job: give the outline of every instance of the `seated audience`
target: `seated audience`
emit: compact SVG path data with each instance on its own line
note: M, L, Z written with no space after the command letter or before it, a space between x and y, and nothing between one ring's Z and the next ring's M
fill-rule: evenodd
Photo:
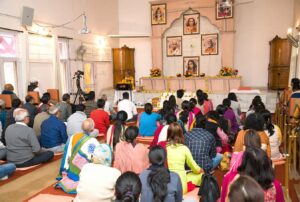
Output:
M164 148L166 148L167 134L168 129L170 124L173 123L177 122L177 117L172 113L171 113L166 116L167 125L160 125L156 130L154 134L154 137L152 143L150 144L150 148L154 146L159 145L163 147Z
M245 122L244 129L242 130L238 133L234 147L234 152L238 152L243 151L244 143L244 137L248 129L252 129L256 131L260 137L262 146L262 149L265 150L269 158L270 156L271 158L271 151L269 138L265 132L264 131L264 126L265 122L264 119L261 114L255 113L254 114L250 114L246 119Z
M68 141L64 151L63 159L61 163L59 174L57 178L58 182L55 186L63 189L66 193L75 194L79 179L79 175L83 166L91 161L93 155L94 149L100 144L97 140L90 135L94 130L95 125L93 119L87 118L82 124L82 132L72 135Z
M67 123L67 131L68 137L69 137L76 133L81 132L82 132L82 127L81 127L84 120L88 119L87 118L86 114L84 113L85 107L86 106L82 104L78 104L77 106L76 104L76 112L74 113L68 118Z
M246 113L246 117L251 114L254 113L259 113L260 111L265 109L265 106L260 96L255 96L252 101L252 103L249 108L247 112Z
M221 133L219 125L220 116L218 112L216 111L211 111L207 113L206 118L205 129L209 132L214 136L216 142L217 152L221 152L222 150L222 138L224 138L224 135L221 135Z
M85 105L86 107L85 114L86 112L87 117L90 117L90 113L94 110L98 108L97 105L97 103L95 101L95 93L94 91L90 91L87 95L85 99L86 99Z
M265 121L265 127L266 129L264 130L267 135L269 138L270 145L271 149L271 158L272 160L281 159L283 156L280 152L279 148L281 144L282 140L282 136L280 128L276 125L272 123L272 116L269 110L262 110L261 113Z
M167 155L165 150L160 146L152 147L149 153L149 159L151 166L146 170L140 174L140 177L142 185L141 201L146 202L160 201L181 202L183 197L181 180L177 174L168 170L165 166Z
M126 112L128 117L127 120L128 121L136 121L137 119L137 110L135 104L131 101L129 99L129 94L130 93L126 92L124 93L123 94L123 100L121 100L118 104L118 111L124 111Z
M208 98L208 94L204 92L203 91L204 101L204 105L208 105L207 106L208 111L207 112L214 110L213 109L213 105L212 100Z
M138 122L140 134L142 136L153 136L155 131L157 128L158 123L161 118L161 115L154 112L153 113L153 108L152 104L148 103L147 102L144 106L144 112L142 112L139 118Z
M220 138L222 142L222 153L226 152L227 151L232 152L232 149L228 142L234 142L235 138L236 135L231 132L230 129L230 121L225 118L224 115L227 109L227 107L223 105L218 105L216 108L216 110L219 114L219 118L218 122L219 128L217 129L217 133Z
M144 170L149 166L148 155L148 150L144 145L140 143L136 143L136 137L138 136L139 130L137 127L133 126L129 126L125 131L125 141L123 142L119 142L116 146L115 150L114 167L118 169L123 173L127 171L132 171L138 174L142 172Z
M178 91L177 89L176 96L177 96L176 101L176 105L178 106L178 110L181 110L182 108L182 102L185 100L182 99L184 95L184 90L183 89L179 89Z
M7 149L7 161L13 163L18 167L27 167L50 161L53 158L54 154L52 151L41 152L41 148L35 133L33 129L27 126L30 120L29 118L29 114L27 110L18 108L15 114L15 119L16 123L9 126L5 133L5 137Z
M193 190L195 186L200 186L202 177L203 170L198 165L194 160L190 151L188 147L184 145L184 141L183 132L179 124L175 123L171 123L168 129L167 142L167 160L168 166L170 171L177 173L180 177L182 185L183 193L184 194L188 192ZM185 169L185 163L191 170L191 172L187 172Z
M241 126L241 117L240 119L241 114L241 110L240 103L238 101L236 94L232 92L230 92L229 94L228 92L228 97L226 97L230 100L231 104L230 107L233 111L235 115L236 120L239 126L240 124Z
M230 186L230 190L226 201L231 202L239 201L240 202L264 202L264 192L263 190L257 182L252 178L246 175L242 175Z
M193 114L194 112L195 117L198 113L201 113L201 110L196 106L197 104L197 100L195 98L191 98L189 102L190 104L190 109L191 107Z
M51 105L50 100L50 94L46 93L44 93L41 98L40 100L41 102L38 107L38 111L41 112L46 110L46 109L48 110Z
M239 125L238 124L234 113L230 106L231 106L231 101L227 98L223 100L223 105L227 108L224 114L224 118L230 121L230 127L231 125L230 129L231 129L230 131L234 134L236 134L237 133L239 129Z
M80 177L79 182L77 188L77 194L73 202L86 201L113 201L115 193L115 187L117 179L121 175L120 171L116 169L111 167L112 161L112 152L110 147L106 144L99 144L95 149L93 153L92 162L84 165L80 173Z
M214 136L206 130L204 129L205 127L206 120L204 116L200 114L196 116L195 126L194 127L191 131L184 134L185 142L185 143L190 150L195 161L205 172L209 173L213 169L217 167L222 160L222 155L216 153L216 144Z
M105 100L105 102L104 111L105 111L110 115L110 119L115 119L116 113L113 107L110 102L109 102L106 94L103 94L101 98L101 99Z
M162 118L161 117L160 124L161 125L166 125L166 116L167 118L168 114L172 113L175 114L175 113L174 109L171 108L170 103L168 100L165 100L163 103L163 104L162 108L158 111L158 114L160 114Z
M178 107L176 103L176 99L174 95L170 95L169 100L168 100L170 104L170 107L173 113L174 110L174 114L176 111L177 113Z
M31 95L27 95L25 98L26 103L23 106L24 110L25 109L29 112L30 118L30 123L27 125L32 128L34 123L34 119L38 112L38 110L36 106L34 104L34 100L32 96Z
M230 171L237 171L238 167L241 165L243 157L244 151L245 149L250 148L261 148L261 142L260 137L256 131L251 129L250 129L246 131L244 138L244 144L243 151L237 152L233 152L231 157L230 166Z
M68 94L64 94L62 97L62 101L56 104L56 106L60 111L60 115L59 120L64 121L62 122L67 122L67 120L72 113L72 108L70 102L70 95Z
M42 111L36 115L34 119L34 123L33 128L38 138L40 138L41 132L41 126L44 120L48 119L50 116L48 112L49 108L49 105L45 105L45 106L41 108Z
M97 100L97 104L98 108L97 109L92 111L89 117L93 119L95 123L95 127L99 132L99 134L105 135L104 136L106 140L106 134L107 130L110 125L109 116L107 112L105 110L104 112L105 100L101 99L99 99Z
M124 134L126 127L125 122L126 124L127 117L127 113L124 111L119 111L116 116L116 120L114 124L110 126L107 132L106 144L107 143L114 151L115 149L115 145L116 147L117 143L125 141L125 137Z
M22 107L22 103L20 99L16 99L12 100L12 108L9 110L8 110L6 114L5 125L3 128L2 132L2 136L1 141L5 144L6 144L5 141L5 132L8 127L9 126L15 123L16 123L14 115L15 111L17 108L21 108Z
M13 92L14 90L14 88L12 84L9 83L4 85L4 89L1 94L7 94L12 96L12 98L11 96L12 100L17 99L19 99L15 93Z
M16 166L12 163L6 163L4 164L0 164L0 181L3 180L4 180L8 179L8 175L9 176L15 172L16 168Z
M0 101L0 120L2 127L3 130L6 124L6 120L7 112L5 109L5 103L1 98Z
M266 152L259 148L247 148L244 153L242 163L239 167L237 171L229 172L226 174L223 180L222 187L221 198L221 202L225 202L226 197L228 193L231 182L232 184L236 180L242 175L247 175L253 178L261 187L264 191L264 201L269 202L274 202L272 201L280 202L284 202L284 197L283 193L282 188L278 180L275 179L274 175L274 171L272 167L272 162L266 154Z
M116 183L115 192L116 199L115 202L138 202L142 187L142 185L138 175L132 172L125 172L119 177Z
M58 119L60 115L60 111L57 107L53 106L52 105L49 109L49 113L50 115L48 119L44 120L42 124L41 125L41 131L40 142L43 149L57 153L63 152L68 136L66 130L66 126L63 122Z
M204 92L197 91L196 93L197 97L197 103L196 107L198 107L202 113L202 114L206 115L209 111L213 110L212 105L210 101L206 100L206 94L205 96Z
M179 110L177 113L177 119L181 121L183 123L184 127L184 134L186 131L190 131L192 124L194 120L195 115L190 107L190 105L189 101L183 101L181 106L182 110Z

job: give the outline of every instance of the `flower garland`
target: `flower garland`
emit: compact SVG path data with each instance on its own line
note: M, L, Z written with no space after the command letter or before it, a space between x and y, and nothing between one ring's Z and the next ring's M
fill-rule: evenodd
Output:
M218 76L236 76L238 74L238 70L231 67L222 67L219 72Z
M160 77L161 75L161 70L157 68L152 68L150 71L150 76L153 77Z

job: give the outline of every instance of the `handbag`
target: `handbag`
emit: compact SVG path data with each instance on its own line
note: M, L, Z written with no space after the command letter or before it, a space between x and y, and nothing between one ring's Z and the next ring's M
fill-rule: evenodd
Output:
M213 175L209 173L205 173L202 177L202 182L199 189L198 195L201 196L200 201L201 202L216 202L220 197L220 190L216 179Z

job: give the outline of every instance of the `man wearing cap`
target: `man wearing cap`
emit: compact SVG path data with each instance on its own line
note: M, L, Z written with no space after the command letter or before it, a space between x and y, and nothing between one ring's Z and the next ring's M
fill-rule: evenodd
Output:
M40 97L41 95L41 94L40 90L38 86L38 80L37 79L33 79L29 82L31 83L28 85L28 92L35 91L33 92L38 92Z
M46 162L52 159L54 154L50 151L42 152L40 145L33 129L27 126L29 122L29 114L27 110L21 108L17 108L14 113L14 118L15 116L16 123L9 126L5 132L5 136L7 152L7 161L16 164L17 167L27 167L35 165Z
M50 106L49 111L50 117L44 121L43 122L41 126L41 136L40 138L41 146L46 150L52 151L56 153L63 152L66 143L68 138L66 130L66 126L63 122L58 119L60 115L60 113L59 109L55 106Z

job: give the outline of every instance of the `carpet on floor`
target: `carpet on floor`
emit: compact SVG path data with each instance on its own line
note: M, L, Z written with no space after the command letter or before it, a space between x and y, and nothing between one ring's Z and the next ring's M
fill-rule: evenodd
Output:
M6 180L0 181L0 186L2 186L18 178L27 174L36 170L49 164L50 163L58 160L61 159L63 154L58 154L60 155L54 155L53 159L50 161L49 162L37 165L19 169L19 168Z

